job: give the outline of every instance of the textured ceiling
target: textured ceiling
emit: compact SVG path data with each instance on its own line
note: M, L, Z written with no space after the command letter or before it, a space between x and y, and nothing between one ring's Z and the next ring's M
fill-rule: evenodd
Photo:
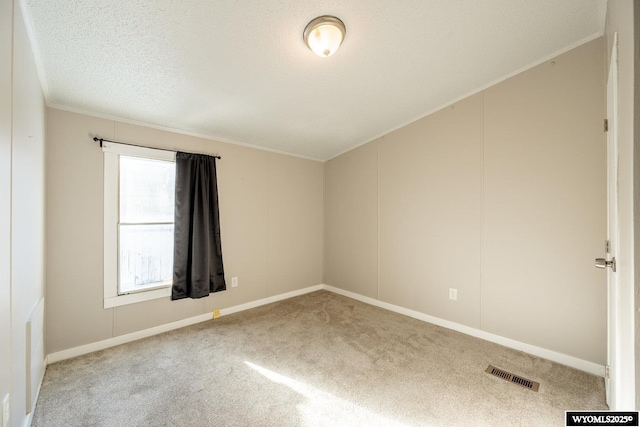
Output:
M325 160L419 118L463 96L573 46L603 34L606 0L315 0L210 0L23 0L29 19L48 105L160 126L321 160ZM348 33L340 50L330 58L318 58L303 44L302 33L308 21L322 14L335 15L344 21Z

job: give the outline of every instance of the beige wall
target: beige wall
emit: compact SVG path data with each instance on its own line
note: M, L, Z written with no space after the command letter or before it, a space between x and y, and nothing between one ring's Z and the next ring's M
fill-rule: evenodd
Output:
M48 109L47 193L47 253L47 351L52 353L209 312L215 308L224 308L322 283L322 263L323 167L322 163L140 126L53 109ZM221 154L222 158L218 165L221 228L227 290L202 299L171 301L167 298L103 310L103 186L102 151L90 140L94 136L162 148ZM239 287L231 288L230 283L233 276L239 277Z
M3 0L0 5L0 239L0 400L10 393L10 426L24 426L34 405L27 407L27 391L26 324L33 310L44 295L44 216L45 212L44 161L45 112L44 101L22 14L18 3ZM43 325L38 321L34 325L35 338L41 342ZM39 357L34 357L38 367L43 373L44 355L40 346ZM39 384L40 378L35 378L34 384Z
M606 224L605 139L601 127L604 111L603 40L597 39L341 156L325 163L325 283L461 324L603 365L606 359L606 312L605 275L593 268L593 258L602 252ZM458 302L448 300L448 288L458 289Z
M484 211L482 286L482 326L484 330L601 364L605 364L606 334L606 299L605 272L594 268L593 259L604 254L603 243L606 237L605 135L602 128L605 104L603 93L603 46L601 38L486 90L484 96Z
M617 260L620 267L617 272L619 283L620 301L619 305L621 357L619 364L626 372L620 372L620 386L624 392L618 397L621 403L619 408L630 409L640 400L640 395L632 396L632 388L637 390L640 385L633 380L640 377L640 373L633 374L631 370L640 368L639 362L634 354L634 321L636 316L634 300L638 299L637 282L640 275L640 260L634 254L634 221L640 223L639 213L636 211L634 220L634 191L636 207L640 198L640 188L637 184L640 176L636 166L636 183L634 187L634 155L639 156L634 151L634 116L638 113L634 111L634 70L637 57L638 34L634 34L634 0L613 0L608 2L605 31L606 51L606 69L608 73L614 33L618 32L618 65L619 87L618 112L618 135L619 157L618 167L619 185L619 224L620 244ZM636 242L640 241L636 234Z
M12 110L11 101L12 85L11 80L12 62L13 4L12 0L0 0L0 401L10 392L11 364L11 307L10 303L11 293L10 277L11 249L10 237L11 227L11 132Z
M380 280L378 296L380 300L476 328L480 327L480 259L482 148L481 95L475 95L383 137L379 143ZM458 302L453 302L448 299L448 288L458 289Z
M377 265L378 255L377 232L378 226L377 207L378 203L377 192L378 142L374 141L351 151L325 164L325 259L324 282L343 289L373 298L377 297L378 270Z

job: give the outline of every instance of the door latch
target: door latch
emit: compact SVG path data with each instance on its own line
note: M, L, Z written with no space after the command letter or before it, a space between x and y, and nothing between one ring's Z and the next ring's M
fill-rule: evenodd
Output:
M596 258L595 260L595 264L596 268L604 269L608 267L612 269L613 272L616 272L616 260L614 256L610 261L603 258Z

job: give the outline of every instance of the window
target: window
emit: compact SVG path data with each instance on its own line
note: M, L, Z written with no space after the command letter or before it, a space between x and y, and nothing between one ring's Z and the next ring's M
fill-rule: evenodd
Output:
M119 159L119 172L120 180L119 189L118 290L120 295L168 285L172 280L175 182L175 164L168 161L125 156L121 155Z
M104 304L105 308L157 298L170 296L173 271L174 203L175 189L175 153L121 144L103 142L104 160Z

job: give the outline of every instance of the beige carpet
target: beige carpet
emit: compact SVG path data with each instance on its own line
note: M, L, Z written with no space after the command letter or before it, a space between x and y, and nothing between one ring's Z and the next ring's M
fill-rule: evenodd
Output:
M551 362L352 300L326 291L320 291L51 365L47 368L32 426L373 426L428 425L555 426L564 425L564 410L605 409L603 379ZM541 383L537 393L484 373L489 363Z

